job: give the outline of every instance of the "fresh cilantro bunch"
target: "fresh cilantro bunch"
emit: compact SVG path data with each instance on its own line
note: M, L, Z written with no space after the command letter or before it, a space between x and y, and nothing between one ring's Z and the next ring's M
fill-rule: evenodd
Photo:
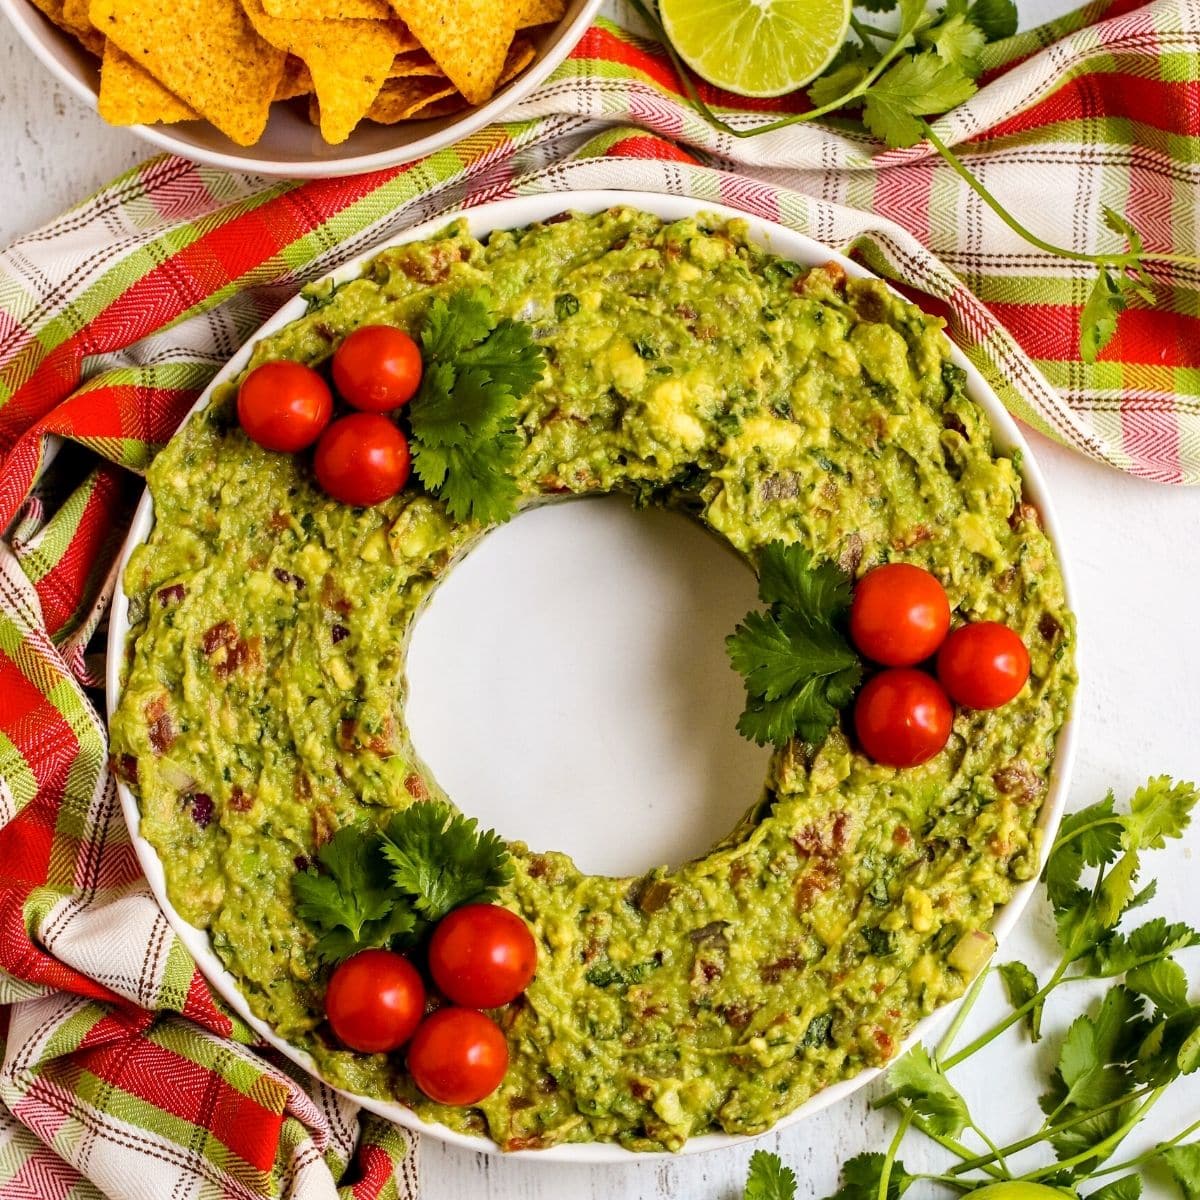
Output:
M851 577L831 562L815 563L804 546L773 541L761 553L758 590L767 612L750 612L725 642L732 664L744 676L748 703L738 722L739 733L761 745L769 743L782 748L793 736L814 744L821 743L837 719L837 711L847 706L862 678L862 664L843 631L851 600Z
M480 831L476 820L459 815L442 802L417 803L391 817L382 830L365 824L342 827L318 852L319 869L302 872L293 879L297 913L317 935L315 952L322 961L333 964L369 947L399 948L415 943L426 928L460 905L489 899L511 878L512 866L503 841L494 831Z
M1098 266L1098 275L1080 316L1080 354L1091 363L1115 333L1117 316L1136 299L1153 306L1156 296L1147 263L1200 265L1198 257L1147 252L1138 233L1127 220L1110 208L1103 208L1105 226L1125 239L1124 249L1094 254L1054 245L1037 236L1008 211L931 128L927 119L946 112L969 99L976 92L985 44L1012 36L1017 30L1017 11L1013 0L949 0L938 11L926 11L925 0L859 0L864 13L893 13L895 29L882 29L852 12L850 24L853 38L847 40L824 73L806 89L813 108L747 130L727 123L702 99L658 19L655 0L629 0L665 46L685 86L689 103L709 124L731 137L746 138L827 116L856 119L888 148L908 147L924 140L1008 227L1027 242L1054 256Z
M955 1053L951 1048L991 972L982 970L935 1052L919 1045L896 1062L888 1073L892 1090L875 1103L897 1109L901 1120L887 1152L858 1155L844 1164L841 1187L831 1200L897 1200L919 1180L944 1185L959 1193L997 1182L1041 1182L1088 1200L1140 1200L1143 1168L1161 1165L1175 1178L1186 1200L1200 1198L1200 1121L1194 1119L1141 1154L1112 1162L1124 1138L1145 1119L1179 1078L1200 1069L1200 1004L1188 1001L1188 978L1176 955L1200 944L1200 931L1158 917L1125 930L1125 918L1153 895L1154 884L1137 887L1143 854L1183 835L1200 794L1195 786L1159 776L1136 791L1126 811L1118 811L1112 795L1064 820L1043 874L1056 920L1060 961L1043 986L1026 965L1011 962L998 968L1014 1010ZM1099 1004L1074 1019L1061 1037L1046 1090L1039 1101L1046 1118L1033 1133L1001 1147L977 1125L965 1100L946 1074L1019 1022L1035 1042L1041 1037L1046 1001L1062 985L1081 979L1114 980ZM767 1163L753 1157L745 1200L794 1200L794 1178L773 1155ZM939 1174L908 1172L897 1155L910 1128L918 1130L948 1151L955 1161ZM1169 1105L1156 1112L1154 1130L1166 1133ZM1038 1158L1018 1164L1017 1158L1039 1150Z
M421 388L409 407L414 469L424 486L444 500L455 520L475 520L485 524L506 521L515 511L519 495L513 472L522 444L516 430L517 403L542 377L546 362L526 323L497 317L489 294L481 289L456 293L431 305L421 336L424 364Z

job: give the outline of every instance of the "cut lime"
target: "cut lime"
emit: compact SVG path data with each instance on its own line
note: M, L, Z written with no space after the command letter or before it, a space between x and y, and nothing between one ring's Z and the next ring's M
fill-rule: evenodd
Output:
M793 91L812 80L828 65L847 36L852 0L660 0L660 15L664 29L681 58L703 79L730 92L749 97L774 97Z

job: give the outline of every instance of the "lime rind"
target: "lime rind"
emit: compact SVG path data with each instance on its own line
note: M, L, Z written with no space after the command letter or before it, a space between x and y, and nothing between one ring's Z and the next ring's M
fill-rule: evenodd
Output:
M660 17L667 36L684 62L704 80L732 93L753 98L772 98L796 91L820 74L830 63L847 36L852 0L660 0Z

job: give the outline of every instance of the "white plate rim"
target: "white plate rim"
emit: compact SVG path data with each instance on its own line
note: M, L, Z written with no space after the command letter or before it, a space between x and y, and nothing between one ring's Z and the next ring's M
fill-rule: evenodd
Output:
M455 145L463 139L496 122L541 84L570 54L594 20L604 0L584 0L574 17L555 26L550 42L525 70L483 104L466 110L451 123L419 139L386 150L343 158L273 161L200 147L172 134L172 126L138 125L123 127L162 150L213 167L276 178L315 179L357 175L402 165ZM0 0L0 8L24 43L59 82L93 111L97 111L98 93L53 48L70 35L54 26L29 0ZM53 26L47 32L41 24Z
M474 236L522 226L568 210L594 213L618 204L639 208L671 221L701 214L745 220L754 241L807 266L836 261L852 276L875 279L873 272L807 236L730 206L682 196L634 190L588 189L510 198L444 214L395 235L324 277L338 283L360 275L363 265L386 248L429 237L462 215ZM822 1090L759 1135L712 1133L690 1138L679 1151L633 1151L614 1143L566 1143L545 1149L505 1152L490 1138L462 1134L439 1123L422 1121L409 1108L336 1089L361 1106L406 1128L467 1150L548 1163L607 1164L666 1159L740 1146L800 1122L860 1090L887 1070L887 1066L868 1069ZM254 1014L209 944L208 934L182 919L167 896L164 871L156 850L139 834L140 814L135 796L122 781L115 781L135 852L165 916L215 990L258 1035L308 1072L321 1078L310 1056L282 1039ZM988 383L957 346L951 343L951 360L966 372L968 395L987 412L997 447L1022 452L1023 493L1035 504L1059 559L1068 606L1074 611L1071 571L1059 537L1059 524L1044 477L1023 435ZM107 643L106 684L109 714L115 710L120 696L120 669L129 630L128 603L121 582L131 551L147 537L153 525L152 501L148 489L140 500L120 556ZM1059 736L1047 794L1038 818L1044 860L1063 815L1075 757L1077 688ZM264 323L212 380L187 416L206 408L214 389L243 370L257 341L303 315L307 304L298 294ZM1019 885L990 925L999 947L1018 921L1038 887L1037 875ZM925 1039L959 1007L960 997L919 1021L896 1054Z

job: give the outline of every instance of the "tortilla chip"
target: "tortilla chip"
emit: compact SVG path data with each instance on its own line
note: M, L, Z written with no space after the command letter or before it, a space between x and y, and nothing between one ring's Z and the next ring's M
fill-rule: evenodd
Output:
M92 23L174 94L240 145L252 145L261 136L269 115L269 107L282 76L286 55L258 36L237 0L175 0L170 4L151 4L138 0L91 0L89 12Z
M416 120L422 120L431 119L453 115L469 107L468 102L457 91L449 96L434 100L426 103L412 113L409 119Z
M87 50L98 57L102 55L104 50L104 38L91 25L87 19L81 23L70 19L66 11L64 0L33 0L35 7L45 15L55 26L74 37Z
M388 19L392 14L387 0L263 0L267 14L281 19L300 20L352 19L366 19L381 20Z
M318 101L322 138L331 145L343 142L366 113L379 92L403 43L404 31L397 21L342 20L304 21L283 20L267 15L262 0L241 0L257 32L270 43L302 60L308 66Z
M437 101L457 95L453 85L443 78L427 77L388 79L366 114L368 118L381 124L391 124L411 119L417 111Z
M423 46L471 104L483 103L493 94L504 65L506 53L516 31L517 7L524 0L392 0L393 6Z
M530 40L522 35L518 35L509 48L502 71L497 83L498 88L509 82L529 65L537 55L537 49Z
M437 76L444 79L445 75L440 68L424 50L419 50L397 55L388 74L389 79L416 76Z
M311 94L314 90L312 78L308 68L299 58L289 55L286 61L283 75L276 91L274 99L278 101L288 100L299 96Z
M111 124L121 126L141 124L168 123L196 119L198 114L161 84L112 42L107 41L104 48L98 97L98 110L102 118Z
M566 13L566 0L518 0L517 25L518 29L560 21Z

